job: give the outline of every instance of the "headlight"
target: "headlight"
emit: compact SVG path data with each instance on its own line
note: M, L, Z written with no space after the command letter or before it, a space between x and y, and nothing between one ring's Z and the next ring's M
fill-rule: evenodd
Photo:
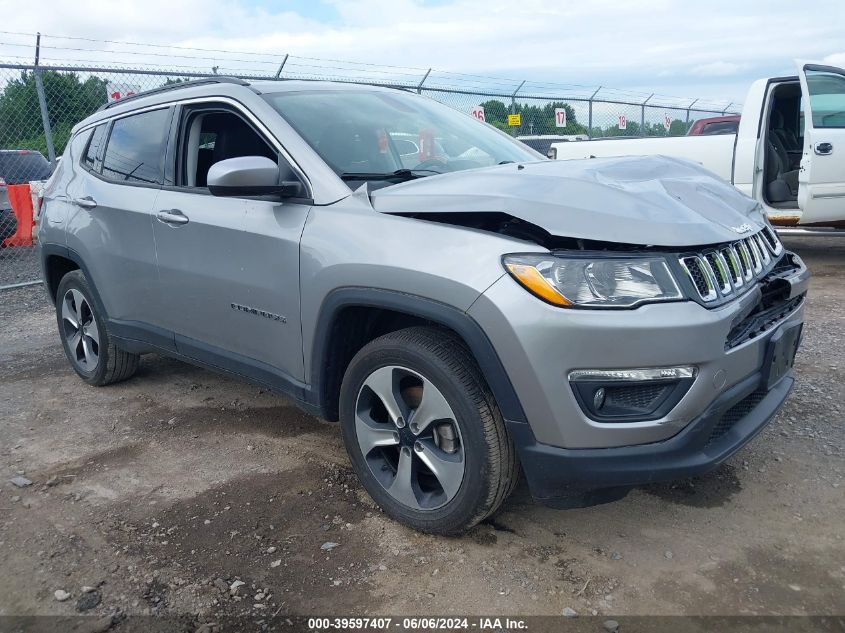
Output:
M610 255L597 257L559 257L552 255L525 254L521 255L507 255L502 259L506 269L518 282L535 295L556 306L571 307L630 308L644 302L679 300L683 297L663 257L631 257Z

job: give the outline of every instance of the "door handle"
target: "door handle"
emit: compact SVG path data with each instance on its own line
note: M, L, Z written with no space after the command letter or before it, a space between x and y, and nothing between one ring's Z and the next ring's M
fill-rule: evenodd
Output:
M172 209L168 210L162 210L157 212L157 219L164 223L172 225L183 225L189 223L189 218L178 209Z
M97 207L96 201L90 196L86 196L81 198L74 198L71 200L73 204L82 208L87 209L92 209Z
M832 143L826 142L820 142L815 145L814 150L816 154L821 155L828 155L832 153L833 147Z

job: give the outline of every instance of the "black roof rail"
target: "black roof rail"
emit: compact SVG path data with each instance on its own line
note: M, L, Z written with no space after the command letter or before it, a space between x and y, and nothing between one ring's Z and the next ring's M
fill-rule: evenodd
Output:
M218 76L186 81L178 81L132 95L112 102L108 102L100 107L98 112L123 103L152 95L179 89L197 86L213 84L233 84L243 86L250 86L250 83L240 78L227 76Z

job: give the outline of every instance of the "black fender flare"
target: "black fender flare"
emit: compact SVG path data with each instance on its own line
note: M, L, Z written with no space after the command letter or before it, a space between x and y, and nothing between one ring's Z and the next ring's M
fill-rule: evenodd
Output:
M42 269L44 276L43 282L46 290L52 302L55 304L55 299L49 286L48 269L47 262L50 257L56 256L74 262L87 278L93 295L92 299L95 303L98 311L104 318L108 318L104 305L99 295L99 293L87 266L79 254L71 248L60 244L52 243L40 244L40 254Z
M386 309L425 319L451 329L461 337L473 354L488 385L492 391L504 419L510 422L526 422L525 415L520 402L502 363L491 342L479 324L465 312L450 305L415 295L396 291L365 287L343 287L334 290L327 295L320 308L315 328L311 353L310 381L313 395L324 409L327 404L326 384L331 351L329 337L336 319L343 309L351 307L369 307Z

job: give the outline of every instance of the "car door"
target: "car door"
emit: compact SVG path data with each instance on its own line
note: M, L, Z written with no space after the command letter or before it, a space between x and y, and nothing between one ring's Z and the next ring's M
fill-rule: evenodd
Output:
M153 225L158 261L161 311L159 325L174 332L178 351L187 356L269 382L303 380L299 295L299 242L310 207L309 202L265 197L215 197L207 191L205 177L211 164L227 158L259 154L282 161L279 144L244 108L212 101L181 108L167 159L173 161L176 185L164 188L156 202Z
M802 91L802 103L804 115L804 145L799 174L799 186L798 203L802 211L801 224L829 224L835 222L845 222L845 70L835 67L809 63L799 63L799 73Z
M151 212L163 180L163 156L172 116L172 107L161 107L121 116L108 123L108 129L96 128L77 167L80 179L69 187L71 207L67 222L67 246L78 254L102 301L116 334L133 338L146 339L166 347L172 347L172 337L150 330L156 313L158 275L152 227ZM91 145L101 142L105 137L104 150Z

